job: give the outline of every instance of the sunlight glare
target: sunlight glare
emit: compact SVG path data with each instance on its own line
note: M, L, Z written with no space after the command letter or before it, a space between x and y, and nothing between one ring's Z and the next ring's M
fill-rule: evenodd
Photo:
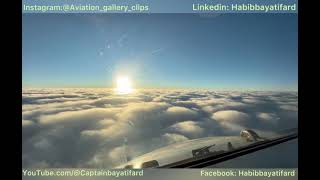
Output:
M117 80L117 86L116 91L121 94L127 94L132 92L133 91L132 86L130 79L126 76L122 76L124 77L118 77Z

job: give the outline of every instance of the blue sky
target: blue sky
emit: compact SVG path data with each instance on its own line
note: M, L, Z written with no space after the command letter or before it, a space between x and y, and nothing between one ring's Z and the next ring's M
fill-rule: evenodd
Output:
M135 88L180 88L246 90L297 90L298 76L297 14L237 14L213 15L209 16L193 14L90 14L23 14L23 87L112 87L117 76L124 75L129 76Z

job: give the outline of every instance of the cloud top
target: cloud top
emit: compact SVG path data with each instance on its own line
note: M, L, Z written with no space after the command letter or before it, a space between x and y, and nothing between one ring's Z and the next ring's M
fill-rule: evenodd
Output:
M272 131L296 127L297 121L298 98L297 93L257 92L199 91L193 90L139 90L134 93L125 95L117 95L110 89L23 89L22 103L22 163L23 167L58 167L65 168L76 167L111 168L125 162L127 158L133 158L156 149L176 142L180 142L190 139L212 136L237 135L241 129L250 128L262 131Z

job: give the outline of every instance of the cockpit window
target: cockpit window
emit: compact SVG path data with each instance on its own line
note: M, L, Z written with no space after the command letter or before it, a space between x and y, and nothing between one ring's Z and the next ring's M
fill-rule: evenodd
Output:
M188 161L194 159L199 159L221 155L228 152L235 151L239 149L244 148L250 145L259 144L264 141L282 137L290 132L275 134L268 134L262 133L260 134L253 130L249 129L244 130L240 131L240 136L230 136L212 137L208 137L190 140L185 141L178 143L174 143L168 146L161 148L138 157L129 162L124 168L154 168L158 167L175 162L184 161ZM291 134L297 131L296 130L292 130ZM157 158L152 160L147 160L151 158ZM133 166L130 164L135 164L138 166ZM139 162L143 162L142 164Z
M190 158L203 158L241 148L261 141L280 130L298 126L298 64L297 13L290 13L287 5L268 11L271 15L264 15L265 5L255 13L248 13L244 8L251 12L251 7L241 3L233 9L240 13L225 13L221 15L213 11L196 10L191 13L154 13L150 10L124 15L120 13L99 13L98 17L91 13L62 15L58 13L47 15L23 15L22 82L22 110L21 119L22 139L22 168L69 168L73 167L94 168L125 168L156 167ZM224 9L229 6L219 4L215 7ZM199 6L207 7L206 3L199 3Z

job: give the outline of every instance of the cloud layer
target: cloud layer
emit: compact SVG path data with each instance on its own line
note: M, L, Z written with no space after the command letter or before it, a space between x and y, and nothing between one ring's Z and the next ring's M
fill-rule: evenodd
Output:
M267 132L296 127L298 120L298 95L294 92L241 92L174 90L138 90L134 93L127 95L119 95L108 89L24 89L22 96L22 134L23 147L22 162L23 167L98 167L110 168L125 162L125 161L160 147L173 143L201 137L231 135L238 135L241 129L250 128Z

